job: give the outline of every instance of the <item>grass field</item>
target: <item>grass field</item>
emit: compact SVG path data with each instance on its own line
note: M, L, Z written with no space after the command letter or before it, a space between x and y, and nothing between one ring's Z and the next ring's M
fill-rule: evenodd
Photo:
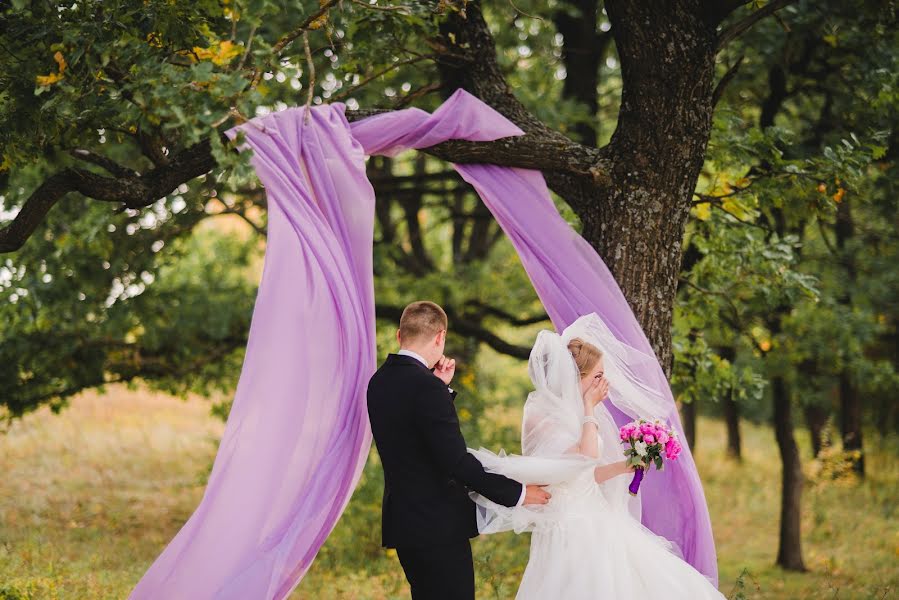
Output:
M223 424L208 416L208 400L183 400L111 386L107 395L83 394L60 417L43 410L16 423L0 442L0 599L123 599L197 505ZM731 598L772 599L815 598L899 599L899 521L897 517L899 474L895 439L885 444L887 448L867 453L870 477L863 482L818 477L804 447L809 482L804 493L804 551L809 574L786 573L773 566L778 526L779 460L770 428L745 425L745 461L740 465L723 457L724 429L720 423L703 418L698 425L700 439L697 456L713 520L721 574L721 590ZM378 548L379 473L367 473L361 487L293 599L408 598L408 592L396 558ZM504 534L474 541L480 598L512 598L526 559L527 537ZM806 441L805 431L797 431L801 443Z

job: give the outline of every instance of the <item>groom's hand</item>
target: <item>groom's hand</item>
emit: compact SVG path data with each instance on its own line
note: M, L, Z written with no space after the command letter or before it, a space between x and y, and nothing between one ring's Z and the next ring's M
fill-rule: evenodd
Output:
M455 369L455 360L447 358L446 356L442 356L438 361L433 369L433 373L447 385L449 385L454 375Z
M551 494L547 492L542 488L545 486L535 485L526 485L526 495L523 503L524 505L547 504L551 498Z

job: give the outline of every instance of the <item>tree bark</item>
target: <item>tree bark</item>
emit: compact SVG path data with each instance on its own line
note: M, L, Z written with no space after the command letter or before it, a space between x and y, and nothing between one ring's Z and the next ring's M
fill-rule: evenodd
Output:
M850 459L853 464L853 469L859 476L864 476L865 471L862 438L862 417L860 395L846 368L839 375L839 384L841 408L841 430L844 452L858 452L858 457Z
M800 457L794 434L794 426L792 414L792 399L788 385L783 376L778 373L771 378L771 385L775 434L782 461L782 493L778 552L776 563L785 569L797 571L805 571L801 547L801 496L803 485L803 475ZM767 322L773 337L781 333L781 318L786 307L779 307Z
M788 570L805 571L801 547L801 496L803 485L803 476L798 448L794 436L790 394L784 378L778 375L771 380L774 408L775 433L782 460L782 493L779 540L777 564Z
M722 399L722 408L727 430L727 452L728 456L739 461L742 461L741 440L739 422L739 408L737 403L734 398L734 391L732 387L727 391ZM734 346L725 346L718 349L718 354L732 365L736 354Z
M606 152L611 164L612 185L593 194L594 201L578 201L585 239L597 249L616 279L669 377L672 365L671 340L672 315L681 260L683 234L710 133L715 52L715 29L701 18L702 11L689 2L633 2L629 0L612 0L605 3L621 62L623 86L618 123Z
M725 420L727 431L727 455L732 458L738 461L742 461L742 450L740 428L739 408L737 402L733 399L734 394L733 390L729 390L725 395L722 401L723 413Z
M696 434L697 404L698 400L695 399L690 402L685 402L681 404L681 416L683 423L684 432L687 443L692 453L696 454Z
M823 448L825 442L823 436L829 413L826 406L813 403L804 403L803 408L806 424L809 430L813 458L818 456ZM814 377L818 375L818 361L813 358L809 358L802 361L798 366L799 371L808 377Z
M824 444L823 433L827 420L827 413L822 406L810 404L804 407L805 420L809 431L813 457L817 457L823 448Z
M854 471L861 476L865 475L863 450L861 397L848 366L843 366L839 376L839 385L841 416L841 432L844 451L858 453L857 458L851 459ZM843 294L838 298L838 302L847 310L851 310L852 298L851 290L855 287L857 275L852 251L846 247L854 232L854 225L852 217L850 199L845 197L838 205L835 229L837 246L842 261L846 268L847 279Z
M781 518L777 564L788 570L805 571L801 547L801 496L803 485L803 476L800 457L794 434L794 423L792 413L792 400L789 387L780 370L785 367L781 365L770 365L771 370L776 373L770 378L772 391L775 434L782 461L782 481ZM773 340L782 334L784 317L789 314L791 306L785 302L772 309L766 320L766 325ZM787 233L787 224L782 209L775 208L767 219L772 228L782 237ZM800 220L792 231L798 235L801 241L805 224L804 220Z

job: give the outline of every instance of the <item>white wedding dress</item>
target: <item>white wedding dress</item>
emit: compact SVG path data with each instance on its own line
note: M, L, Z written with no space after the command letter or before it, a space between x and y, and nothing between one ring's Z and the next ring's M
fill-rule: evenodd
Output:
M503 531L532 532L529 558L515 600L581 600L633 598L664 598L674 600L725 599L709 580L683 559L677 546L640 524L640 501L627 493L631 475L619 475L599 484L594 480L594 466L624 460L614 423L603 402L597 407L599 459L564 453L580 439L582 411L577 371L566 346L571 337L581 337L603 351L605 372L610 384L609 398L629 414L652 417L661 406L650 390L638 388L626 371L626 352L594 313L575 322L561 335L541 330L528 365L535 388L525 405L522 435L523 455L496 454L485 449L468 449L489 470L523 482L545 484L552 497L547 505L503 507L474 492L469 493L477 505L478 530L485 534Z

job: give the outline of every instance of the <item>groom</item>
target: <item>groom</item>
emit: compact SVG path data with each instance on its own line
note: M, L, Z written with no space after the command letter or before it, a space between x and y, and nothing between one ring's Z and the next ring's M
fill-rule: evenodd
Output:
M369 382L367 397L372 432L383 467L385 482L382 509L382 546L395 549L411 587L413 600L468 600L474 598L474 573L469 538L478 536L475 505L468 495L468 488L501 505L545 504L551 496L539 486L523 484L494 473L488 473L477 459L467 452L454 405L456 393L449 385L455 370L455 361L443 356L448 320L443 308L432 302L420 301L408 305L403 311L397 336L401 349L388 357Z

